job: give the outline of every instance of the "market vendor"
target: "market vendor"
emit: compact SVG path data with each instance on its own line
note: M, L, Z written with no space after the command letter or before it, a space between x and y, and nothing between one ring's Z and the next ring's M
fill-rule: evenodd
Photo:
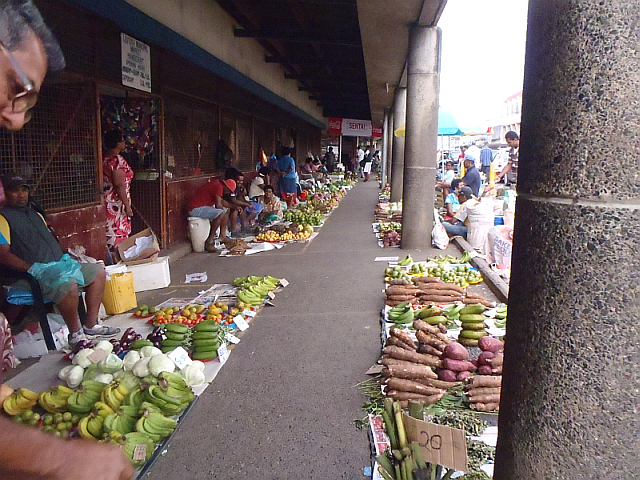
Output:
M471 188L467 186L462 186L458 194L458 201L460 205L457 213L451 218L442 223L449 236L461 236L466 239L467 237L469 222L466 213L466 208L461 208L467 201L478 202L473 199L473 194Z
M279 182L280 191L282 198L286 201L289 208L297 204L297 179L295 162L293 158L289 156L290 150L288 147L282 147L281 150L282 157L278 160L277 169L281 174Z
M213 178L197 190L193 196L189 204L189 216L203 218L209 220L211 224L210 232L208 237L205 242L205 250L209 252L216 253L220 252L215 247L216 234L219 228L220 232L218 239L221 243L230 240L226 235L226 229L229 222L229 211L232 206L223 196L228 195L235 191L236 187L236 182L232 179L223 180L219 178Z
M281 221L283 218L283 213L281 201L275 194L273 185L264 185L264 204L263 209L259 216L259 220L264 223L270 223L274 221Z
M481 184L481 179L479 171L475 165L475 157L468 153L467 153L464 159L465 174L462 181L465 185L470 188L474 196L478 197Z
M463 187L464 185L461 179L452 179L450 187L450 192L447 196L445 200L446 215L445 219L453 218L460 208L460 203L458 197L459 189Z
M229 225L232 237L242 237L249 227L254 221L258 213L262 210L262 206L257 202L250 202L247 192L244 186L244 173L235 168L230 168L225 171L225 178L235 180L236 184L236 188L233 194L226 195L225 199L235 207L230 209Z
M262 167L258 172L258 174L252 181L249 187L248 197L250 201L255 202L262 204L264 200L264 187L266 183L267 176L269 175L269 167Z
M86 340L86 335L97 336L112 336L118 333L120 329L114 329L98 322L98 316L106 279L104 268L101 264L93 263L73 264L69 264L69 268L79 268L81 272L73 279L68 274L65 282L58 281L61 276L67 274L62 269L63 252L59 244L45 223L44 219L29 200L30 188L28 182L17 174L9 174L1 177L6 197L6 205L0 212L0 243L0 266L9 267L2 272L4 277L13 278L12 272L27 272L32 274L40 284L43 296L52 300L57 306L69 330L69 342L71 346L81 340ZM87 310L86 326L82 328L78 314L78 283L84 287ZM16 290L31 291L26 280L17 280L13 285ZM46 268L42 267L40 272L41 264L48 264L52 262L58 262ZM55 281L49 279L53 274ZM76 278L83 278L80 282Z

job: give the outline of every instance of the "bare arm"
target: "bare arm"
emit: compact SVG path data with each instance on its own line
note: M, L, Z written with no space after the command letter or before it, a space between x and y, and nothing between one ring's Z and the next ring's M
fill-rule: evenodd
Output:
M503 178L512 168L512 164L510 161L497 176L496 176L498 181L499 180Z
M133 477L134 471L131 465L118 448L85 440L65 441L43 433L32 427L17 424L5 418L0 418L0 477L5 480L129 480ZM24 452L37 452L37 455L28 455ZM91 468L87 468L87 461L91 462Z
M131 203L126 191L125 173L120 170L114 170L112 175L113 179L114 190L122 201L125 208L125 212L129 217L133 216L133 211L131 205Z
M26 262L14 254L10 250L10 245L4 244L0 246L0 264L8 267L14 270L18 271L27 272L32 265Z

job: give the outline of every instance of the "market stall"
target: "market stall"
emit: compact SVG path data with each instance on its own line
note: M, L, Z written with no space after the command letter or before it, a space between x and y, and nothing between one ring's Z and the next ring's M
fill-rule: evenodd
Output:
M368 423L376 456L372 473L373 479L460 478L477 480L491 478L493 467L492 463L497 433L497 415L500 403L502 364L507 311L506 304L497 304L486 291L481 274L469 263L470 255L466 252L462 257L440 256L417 262L409 256L390 262L384 272L385 288L385 306L382 312L382 354L378 364L368 371L374 378L361 384L363 393L370 398L363 408L368 415L360 424Z
M125 454L137 468L138 478L142 478L198 397L213 380L242 336L265 306L271 304L277 293L288 285L287 280L266 276L237 277L232 284L216 284L193 298L171 298L156 306L139 305L133 314L127 313L113 316L108 323L122 328L124 334L118 339L78 343L71 352L61 351L42 356L39 361L2 385L2 411L15 421L71 441L78 438L121 445Z

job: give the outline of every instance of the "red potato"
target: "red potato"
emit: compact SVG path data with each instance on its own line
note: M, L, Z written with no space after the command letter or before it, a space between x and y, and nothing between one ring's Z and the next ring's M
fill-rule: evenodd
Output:
M469 371L460 371L462 372L458 372L456 376L456 380L461 382L470 378L471 374Z
M480 365L477 371L478 375L491 375L493 374L491 366L487 365Z
M491 365L490 361L496 354L490 351L484 351L479 354L477 361L479 365Z
M496 367L504 365L503 364L504 357L502 353L498 352L491 358L486 362L493 367ZM487 352L482 352L485 353Z
M445 346L443 353L446 357L457 360L469 360L469 353L467 349L462 345L456 342L453 342Z
M455 372L468 371L475 371L476 367L470 362L462 360L455 360L451 358L443 358L443 367L446 369L451 370Z
M481 350L495 353L500 352L504 350L504 343L497 339L490 336L486 336L479 339L478 345Z
M472 360L471 363L477 367L479 367L479 364L477 360Z
M438 376L438 379L448 382L455 382L457 381L456 376L457 378L456 372L446 369L441 369L437 372Z

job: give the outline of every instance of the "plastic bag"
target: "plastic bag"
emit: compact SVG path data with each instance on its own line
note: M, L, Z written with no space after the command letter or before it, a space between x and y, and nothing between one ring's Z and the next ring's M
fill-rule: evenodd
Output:
M440 249L446 249L449 243L449 238L446 231L440 220L437 212L434 208L434 225L432 231L432 245Z
M71 258L68 254L64 254L59 261L47 263L34 263L28 271L37 281L50 288L55 289L66 283L73 278L79 286L84 286L84 279L78 262Z

